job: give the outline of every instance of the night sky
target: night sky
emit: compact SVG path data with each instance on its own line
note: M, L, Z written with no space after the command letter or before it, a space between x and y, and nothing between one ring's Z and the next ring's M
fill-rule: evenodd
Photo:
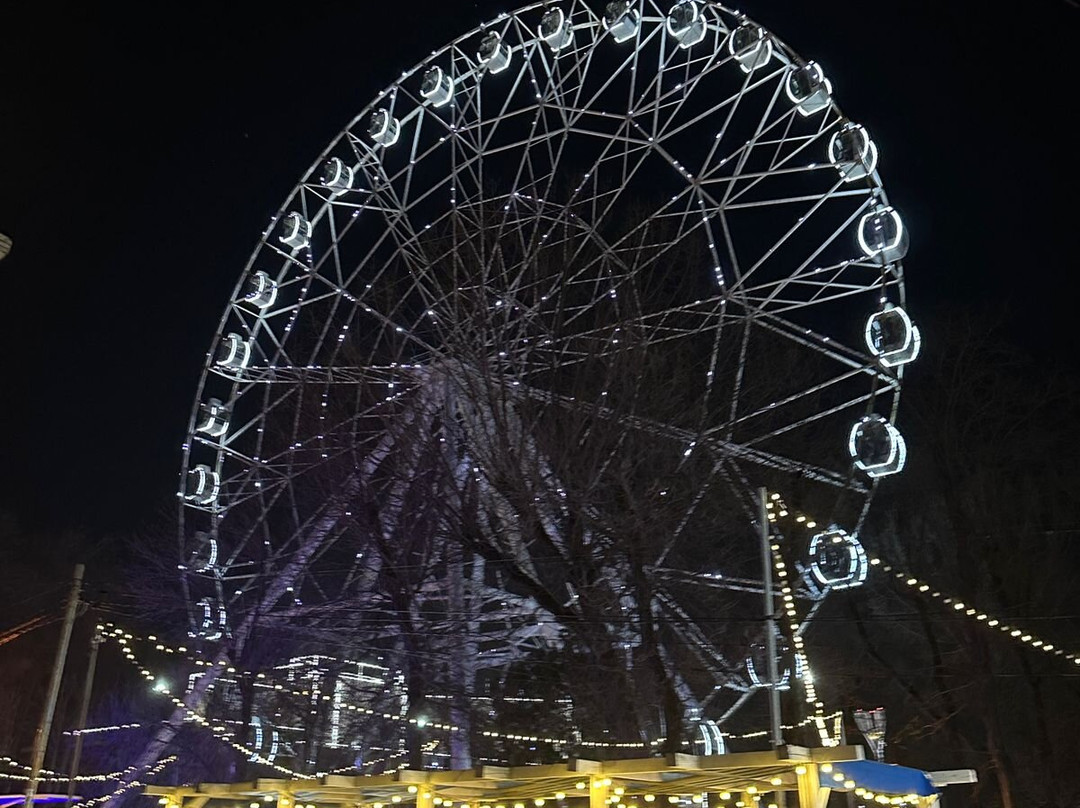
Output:
M133 530L175 502L180 448L202 363L230 291L268 218L320 150L379 90L438 46L515 4L424 0L397 4L242 4L151 6L133 16L124 4L7 4L0 18L0 230L15 238L14 253L1 264L0 511L40 529L85 528L90 534ZM884 184L913 234L906 266L910 311L917 317L942 317L973 306L1008 306L1010 338L1031 354L1066 363L1078 345L1070 286L1078 269L1077 246L1075 81L1080 11L1067 0L1032 0L1002 16L985 3L918 0L870 3L752 1L740 7L807 57L821 62L847 116L866 125L880 148Z

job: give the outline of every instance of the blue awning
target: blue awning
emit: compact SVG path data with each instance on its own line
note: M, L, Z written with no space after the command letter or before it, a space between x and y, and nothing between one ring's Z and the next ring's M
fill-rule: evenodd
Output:
M894 795L914 794L920 796L930 796L940 793L932 784L927 774L918 769L866 760L862 761L851 761L834 764L833 774L842 774L844 780L853 780L856 786L873 792ZM828 775L823 775L823 785L828 785Z

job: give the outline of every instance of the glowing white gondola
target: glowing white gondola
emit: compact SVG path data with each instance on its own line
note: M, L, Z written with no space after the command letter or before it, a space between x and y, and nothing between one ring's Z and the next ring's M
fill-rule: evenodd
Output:
M696 0L681 0L670 9L667 16L666 27L668 34L676 40L681 48L689 48L703 40L706 32L706 24L700 8Z
M832 85L824 75L819 65L812 61L801 66L797 66L792 69L785 84L786 94L802 116L810 116L828 107L831 102Z
M394 145L398 140L400 133L400 123L387 109L383 108L373 113L368 130L368 134L377 144L387 147Z
M231 333L221 340L215 364L220 367L235 370L242 370L246 368L250 360L251 354L251 341L245 341L239 334Z
M272 723L257 716L252 716L251 721L254 737L254 747L248 762L267 762L272 764L276 759L280 750L280 736L278 731ZM267 738L270 742L267 748Z
M282 221L281 231L279 241L295 250L305 248L310 242L310 237L312 230L310 222L297 212L290 212Z
M768 63L773 55L772 43L764 29L757 25L750 23L745 23L737 28L728 39L728 51L736 60L744 72L748 73Z
M202 598L197 605L202 613L199 635L204 638L211 641L221 639L225 634L227 622L227 613L224 605L214 599L208 598Z
M241 301L261 310L272 306L277 299L278 285L266 272L257 271L249 278L246 290Z
M228 431L230 420L230 408L217 398L211 398L201 406L202 414L196 426L196 431L211 437L220 437Z
M877 205L861 218L858 228L858 239L860 248L869 257L882 259L886 262L898 261L905 256L908 250L909 242L908 234L898 213L891 206Z
M869 350L885 367L894 367L906 364L916 359L919 354L921 346L921 337L920 332L903 309L887 303L882 310L870 316L866 324L865 339Z
M330 190L334 197L345 193L352 189L354 180L354 169L338 157L332 157L324 164L320 179L321 183Z
M836 167L845 182L850 182L870 176L876 168L878 156L877 148L863 126L848 121L832 135L828 149L828 156L831 164Z
M220 487L220 475L205 464L199 464L188 472L187 487L185 494L185 499L198 505L210 505L217 500Z
M849 437L849 454L857 467L871 477L880 477L890 475L901 471L905 465L907 452L905 440L898 430L882 416L872 415L864 417L853 425Z
M488 72L495 74L499 73L506 69L511 63L512 49L502 41L502 36L498 32L492 31L486 34L480 42L476 56L479 63L487 68Z
M186 568L197 573L209 573L216 567L219 551L217 539L202 530L195 534L187 554Z
M829 530L815 535L811 539L808 552L809 570L817 584L834 589L853 588L864 584L868 571L868 560L864 549L858 538L838 528L830 528Z
M699 723L698 726L702 739L703 748L703 754L707 756L712 755L721 755L726 753L726 744L723 734L718 725L715 721L707 720Z
M756 643L751 646L751 650L745 661L746 670L751 686L755 688L772 688L767 676L763 677L758 670L768 671L767 649L763 643ZM775 689L783 691L790 689L791 669L786 667L781 674ZM786 655L788 650L786 641L777 633L777 656L782 657ZM801 667L798 656L796 656L796 676L801 678Z
M616 0L607 4L603 18L603 24L605 28L611 35L615 42L620 43L630 40L636 36L640 23L640 19L636 9L630 8L630 0Z
M454 85L453 80L437 65L427 69L422 77L420 91L421 96L434 107L439 108L449 104L453 96Z
M543 15L537 34L556 52L565 48L572 43L574 35L571 23L561 8L552 8Z

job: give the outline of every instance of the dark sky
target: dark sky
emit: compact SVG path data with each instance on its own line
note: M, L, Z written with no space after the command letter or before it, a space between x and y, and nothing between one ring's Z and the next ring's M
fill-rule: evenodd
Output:
M376 92L438 45L515 6L514 2L364 3L157 5L133 16L125 4L7 4L0 17L0 231L15 237L15 251L0 267L2 285L0 407L0 508L27 524L98 531L128 531L174 500L183 434L202 363L228 295L269 216L324 145ZM880 147L884 183L914 235L906 265L910 308L916 316L986 303L1011 305L1011 335L1026 351L1062 357L1078 348L1070 288L1080 267L1076 244L1076 59L1080 11L1067 0L1031 0L1006 17L982 2L927 0L790 2L754 0L740 7L826 69L845 114L867 125Z

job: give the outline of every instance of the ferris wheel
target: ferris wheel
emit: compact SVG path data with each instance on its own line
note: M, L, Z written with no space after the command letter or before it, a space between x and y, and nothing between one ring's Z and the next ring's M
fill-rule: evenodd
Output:
M453 40L389 85L319 155L277 212L242 273L208 354L184 447L180 496L181 562L192 636L209 643L246 644L257 623L319 639L348 635L396 668L419 653L393 625L427 615L431 647L465 649L446 679L424 685L476 694L537 649L582 649L658 674L638 689L668 681L686 717L707 722L712 745L752 693L802 675L795 658L781 682L764 682L753 649L761 644L757 490L764 486L820 516L780 539L799 573L791 593L812 611L831 590L858 585L867 572L857 533L878 479L903 469L907 449L895 423L903 367L919 354L919 334L905 310L902 264L908 233L880 183L877 148L867 129L840 113L827 72L744 15L715 3L565 0L525 5Z

